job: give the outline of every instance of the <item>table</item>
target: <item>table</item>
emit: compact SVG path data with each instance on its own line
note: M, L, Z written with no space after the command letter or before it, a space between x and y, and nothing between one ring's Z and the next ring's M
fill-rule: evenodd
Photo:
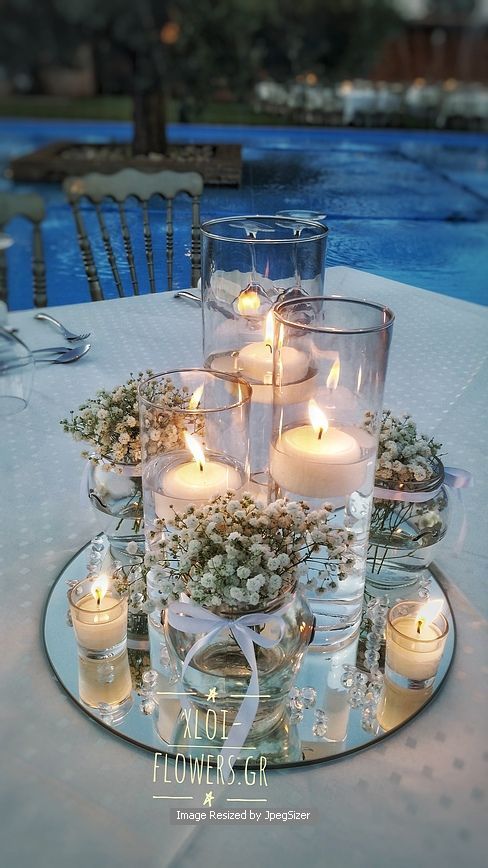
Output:
M111 736L77 710L56 682L43 653L40 634L41 613L49 588L64 564L100 527L100 519L79 496L82 462L79 445L64 434L58 421L97 389L121 383L130 372L201 363L201 313L194 305L166 294L49 309L70 327L91 331L93 350L76 365L39 367L29 408L17 416L3 419L0 465L2 474L0 572L2 603L2 791L3 863L7 866L82 866L93 863L109 868L212 865L217 859L228 866L304 864L329 868L484 866L487 752L483 742L486 714L486 598L484 592L487 482L482 477L487 382L486 312L483 308L339 266L327 271L327 291L389 303L396 315L385 405L397 411L410 410L424 430L442 438L449 463L473 471L477 483L465 495L468 530L461 555L453 556L454 532L438 562L450 579L447 587L457 620L458 648L451 675L440 695L419 718L371 750L323 766L269 773L265 808L318 812L319 821L312 825L224 826L170 825L168 802L151 798L161 790L160 783L153 784L153 757ZM32 348L59 342L50 328L25 311L9 318ZM185 790L195 795L195 807L203 802L204 785L188 785ZM228 792L219 787L213 808L225 809Z

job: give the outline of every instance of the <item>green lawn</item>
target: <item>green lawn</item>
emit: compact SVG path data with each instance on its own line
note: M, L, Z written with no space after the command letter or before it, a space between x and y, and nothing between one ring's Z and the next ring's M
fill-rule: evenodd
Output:
M130 97L122 96L104 96L74 99L38 96L0 97L0 116L7 117L76 119L105 120L132 120L132 106ZM254 124L283 124L283 118L272 115L254 113L251 107L237 103L220 103L214 102L209 104L195 117L191 119L197 122L207 123ZM170 102L168 106L168 121L178 121L178 105Z

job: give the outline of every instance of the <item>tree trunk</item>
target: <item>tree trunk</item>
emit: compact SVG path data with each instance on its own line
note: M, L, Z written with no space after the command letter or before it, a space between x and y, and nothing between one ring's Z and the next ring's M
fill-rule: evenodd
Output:
M133 99L133 116L134 124L133 151L134 155L154 153L165 154L167 149L167 145L165 125L165 100L163 94L159 91L135 92Z

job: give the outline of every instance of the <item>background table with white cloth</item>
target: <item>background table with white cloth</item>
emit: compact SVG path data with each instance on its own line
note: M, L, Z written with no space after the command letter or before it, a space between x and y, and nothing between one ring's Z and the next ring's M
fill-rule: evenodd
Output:
M0 544L1 632L1 863L8 868L100 865L104 868L175 866L291 866L296 864L332 868L432 868L462 865L472 868L486 864L486 812L488 801L488 746L486 742L486 656L487 488L486 481L487 311L480 307L339 266L327 271L327 292L371 299L389 304L396 314L385 401L395 412L411 411L420 429L443 441L446 463L472 471L476 485L464 493L467 527L462 553L453 553L462 513L454 497L452 527L438 563L449 578L447 589L457 622L457 652L447 683L433 703L405 728L367 751L321 765L268 773L268 809L316 810L321 820L313 825L225 826L170 825L168 802L153 799L153 756L114 737L81 713L59 686L44 655L41 638L42 611L50 586L71 556L103 526L103 518L80 499L81 447L64 433L58 421L99 388L116 386L133 373L150 368L156 371L201 364L201 312L196 306L167 294L49 309L70 327L91 332L92 351L75 365L38 366L29 407L19 415L1 419L1 540ZM27 311L10 316L31 348L59 343L57 334ZM220 787L213 808L225 807L226 788ZM189 785L199 799L203 788Z

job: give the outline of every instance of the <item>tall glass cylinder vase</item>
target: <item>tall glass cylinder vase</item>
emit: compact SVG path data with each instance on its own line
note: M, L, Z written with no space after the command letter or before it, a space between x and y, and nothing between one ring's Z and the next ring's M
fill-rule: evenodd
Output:
M370 302L334 297L317 297L304 300L289 300L277 305L274 314L274 384L273 421L269 461L271 498L286 496L293 500L306 500L313 509L326 502L332 506L331 522L350 531L352 561L346 577L341 579L331 555L325 571L317 572L310 568L306 577L310 605L316 617L315 644L337 648L346 645L357 636L360 625L365 576L366 556L385 377L394 316L388 308ZM298 370L307 372L305 378L298 379L294 373Z
M172 370L142 381L139 388L140 422L143 473L142 477L146 542L151 548L155 531L159 531L162 522L171 527L175 513L181 514L191 505L202 505L218 495L231 491L238 491L245 487L249 478L249 411L252 389L245 380L223 373L199 369Z
M202 227L202 280L204 365L210 369L224 371L242 376L250 382L253 388L250 428L251 436L251 473L254 481L267 483L268 446L271 428L272 384L272 307L278 298L299 298L305 295L317 295L323 292L327 228L318 222L279 216L234 217L206 222ZM296 380L305 375L305 371L295 370L294 375Z

